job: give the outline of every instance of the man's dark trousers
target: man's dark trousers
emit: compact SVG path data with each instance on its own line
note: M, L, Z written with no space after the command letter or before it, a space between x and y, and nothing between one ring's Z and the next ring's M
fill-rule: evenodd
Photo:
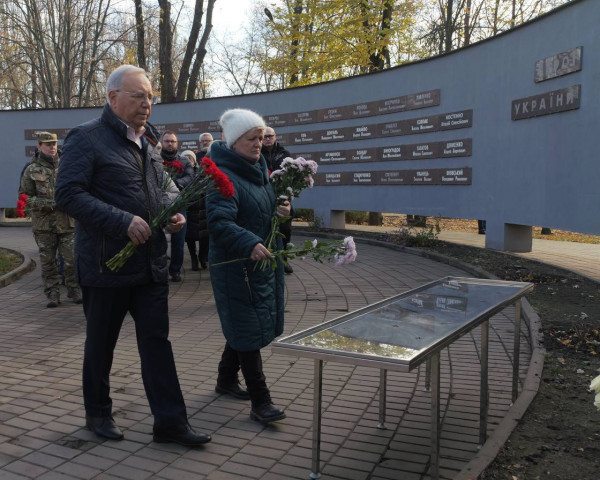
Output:
M140 356L143 382L154 420L154 427L166 427L187 423L187 414L176 370L171 344L168 338L169 329L168 312L168 283L149 283L141 286L110 288L82 286L84 312L87 320L87 335L85 345L83 373L83 391L86 414L95 417L104 417L112 415L109 376L113 360L114 350L125 315L130 311L135 323L137 343Z

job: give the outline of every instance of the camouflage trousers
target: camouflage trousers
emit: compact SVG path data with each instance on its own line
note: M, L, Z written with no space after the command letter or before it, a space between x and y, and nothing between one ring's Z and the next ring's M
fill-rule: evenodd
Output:
M58 263L58 254L60 253L64 261L64 267L65 283L68 289L78 287L74 277L74 233L34 232L34 237L38 246L41 265L41 271L44 289L44 293L47 295L52 291L59 291L59 287L61 280Z

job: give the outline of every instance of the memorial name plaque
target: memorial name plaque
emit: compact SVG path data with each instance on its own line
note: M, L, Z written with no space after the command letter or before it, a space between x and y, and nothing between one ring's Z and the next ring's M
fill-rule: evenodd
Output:
M441 184L470 184L471 178L471 168L456 168L454 169L447 169L442 172L441 179Z
M315 186L324 186L337 185L341 186L360 185L410 185L414 186L423 185L436 185L440 186L455 185L471 185L472 177L472 171L471 167L454 167L452 168L442 169L438 168L432 169L397 170L373 171L347 172L336 172L318 173L314 175Z
M381 156L380 154L382 160L399 160L404 159L403 150L406 150L401 146L392 146L390 147L382 147L381 150Z
M318 121L323 122L342 120L348 117L347 111L349 107L334 107L336 108L321 109L317 111L317 115Z
M471 127L472 125L473 110L466 110L445 114L439 114L439 130L445 130Z
M355 162L367 162L376 161L378 156L379 148L366 148L362 149L347 150L350 152L350 161Z
M416 159L435 158L439 157L439 143L435 143L426 143L413 145L409 152L409 155L407 155L407 158L412 159Z
M291 137L291 143L296 144L315 143L314 138L314 134L320 132L295 132L288 135Z
M379 125L380 129L379 136L398 136L407 134L406 127L405 125L406 121L398 121L387 123L381 124Z
M169 128L174 131L179 134L194 133L201 133L203 125L199 123L182 123L178 124L174 124L177 126L174 128Z
M266 124L271 127L278 127L288 125L290 118L290 114L282 114L280 115L268 115L264 117Z
M580 105L580 97L581 85L576 85L544 93L539 95L518 99L512 101L511 116L512 120L518 120L579 109Z
M379 147L356 149L318 151L300 154L296 154L302 156L306 159L312 159L321 164L346 163L352 163L384 161L417 160L435 158L447 158L471 156L472 152L472 140L469 138L448 141L436 142L431 142L383 147Z
M208 122L206 129L209 132L220 132L221 130L221 128L218 120L213 120Z
M58 139L64 139L67 135L71 128L65 128L61 129L51 128L45 129L42 128L38 129L28 129L24 130L24 140L33 140L37 141L37 133L45 131L56 134Z
M317 120L317 110L312 111L300 112L290 114L292 124L298 124L315 123Z
M193 151L198 150L199 146L198 145L198 141L194 140L188 140L180 142L179 149L181 151L189 150ZM197 157L198 162L200 159L200 157Z
M440 89L430 91L409 95L407 95L407 105L409 110L416 109L424 108L432 106L436 106L440 104Z
M445 142L441 142L441 150L440 157L449 157L470 156L472 153L472 139L463 139L461 140L457 140Z
M432 117L428 117L411 119L407 121L408 125L408 131L414 134L421 133L425 133L429 131L435 131L439 130L438 119L437 115Z
M350 134L349 137L354 140L359 139L365 139L373 137L376 131L375 126L373 125L367 125L363 126L349 127L348 129Z
M318 164L339 163L344 163L348 161L348 158L346 154L347 151L337 151L329 152L330 151L321 153L317 159Z
M349 128L335 128L337 129L320 130L322 131L312 132L310 133L317 134L318 132L319 138L318 136L320 142L329 142L342 141L350 139Z
M349 108L349 117L352 118L360 117L371 116L375 114L375 102L368 102L370 103L365 103L354 105Z
M535 64L534 81L537 83L550 79L566 75L581 70L582 46L539 60Z

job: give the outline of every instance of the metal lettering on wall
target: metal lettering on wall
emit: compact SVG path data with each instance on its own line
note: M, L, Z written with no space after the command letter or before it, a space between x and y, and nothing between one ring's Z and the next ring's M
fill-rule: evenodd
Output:
M390 146L386 147L379 147L337 150L316 151L297 154L307 159L313 160L320 164L353 163L360 163L382 161L417 160L423 159L463 157L472 155L472 138L454 140Z
M513 100L511 107L511 116L512 120L520 120L545 115L563 112L580 108L580 99L581 85L575 85L573 86L548 92L539 95Z
M380 171L333 172L317 173L314 178L315 182L315 186L333 186L337 185L341 186L360 185L406 185L411 186L420 185L471 185L472 177L472 167L459 167L457 168L449 168Z
M581 70L581 65L582 51L583 47L579 46L570 50L536 61L535 65L534 80L536 83L562 76Z

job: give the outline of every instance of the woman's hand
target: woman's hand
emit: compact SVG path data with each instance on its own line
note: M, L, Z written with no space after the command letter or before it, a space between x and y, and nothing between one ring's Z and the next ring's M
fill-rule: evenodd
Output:
M282 205L278 205L276 211L278 216L281 217L285 217L290 216L291 208L290 202L289 201L285 201Z
M258 243L253 248L250 255L250 259L256 261L260 261L265 260L271 258L272 254L262 243Z

